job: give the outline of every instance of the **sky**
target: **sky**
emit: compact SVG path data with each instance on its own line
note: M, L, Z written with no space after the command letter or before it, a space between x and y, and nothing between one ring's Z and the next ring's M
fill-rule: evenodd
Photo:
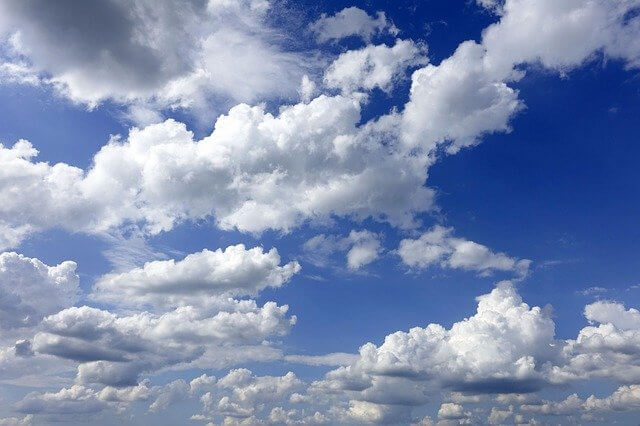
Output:
M640 0L403 0L399 1L223 0L101 0L93 2L0 1L0 425L313 425L435 425L636 424L640 407L640 227L639 111L640 107Z

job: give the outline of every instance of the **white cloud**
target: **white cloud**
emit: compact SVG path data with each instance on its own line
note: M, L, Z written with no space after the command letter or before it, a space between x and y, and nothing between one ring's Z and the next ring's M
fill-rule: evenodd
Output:
M377 12L376 17L369 16L364 10L356 7L348 7L331 16L324 14L316 21L309 26L310 30L314 33L317 41L321 43L338 40L351 36L357 36L368 42L373 36L387 32L392 35L397 35L398 30L391 22L387 21L386 16L384 12Z
M601 323L610 323L622 330L640 329L640 311L633 308L626 310L623 304L613 302L601 301L586 305L584 311L584 315L589 321L593 321Z
M71 261L65 261L56 266L49 266L35 258L31 258L12 252L0 253L0 327L6 330L24 327L32 327L38 324L43 317L74 305L79 297L79 278L76 272L76 263Z
M354 270L359 269L377 259L382 251L382 247L379 240L379 236L369 231L354 231L352 230L347 238L351 246L347 254L347 264L350 269Z
M373 262L382 254L383 250L379 235L367 230L358 231L352 230L347 237L340 237L333 235L329 235L319 234L306 241L303 246L306 259L317 266L324 267L331 263L330 258L333 253L338 252L346 252L346 262L349 269L355 271Z
M487 133L510 131L509 119L523 107L517 91L507 86L502 75L494 75L485 62L485 48L475 42L469 41L461 44L452 56L444 60L437 66L432 64L413 72L410 99L403 112L403 140L411 146L418 146L430 152L438 143L449 142L448 151L453 154L461 148L477 144L480 137Z
M329 353L331 354L319 355L285 355L284 360L290 363L297 363L316 366L333 366L348 365L357 359L357 355L348 353Z
M407 68L426 64L428 60L425 55L425 48L411 41L397 39L393 48L385 45L369 45L359 50L350 50L341 54L327 69L324 76L324 84L330 88L341 89L343 93L348 93L363 89L367 91L378 88L386 92L390 92L395 82L404 78Z
M288 306L278 306L272 301L259 308L253 300L238 301L229 299L219 301L217 306L202 308L184 306L160 315L143 312L126 316L119 316L107 311L88 307L70 308L48 317L43 322L43 331L35 335L33 347L36 352L79 362L77 380L81 383L99 383L122 386L136 384L141 374L181 364L187 365L207 354L208 347L225 347L230 351L243 352L243 345L259 343L272 336L285 335L295 323L296 316L287 317ZM227 358L230 365L247 359L243 355Z
M118 389L107 387L98 392L93 389L80 385L74 385L68 388L63 388L56 392L30 393L14 405L17 412L35 414L48 414L67 415L88 414L100 412L108 409L119 410L126 408L132 402L147 399L150 390L142 383L141 385Z
M356 101L339 96L333 97L320 96L309 103L286 107L275 117L260 107L238 106L219 118L212 135L196 142L184 125L171 120L139 130L132 129L127 140L113 139L96 154L93 166L86 172L62 163L54 165L32 162L37 152L27 141L20 141L11 148L0 147L2 183L0 193L5 201L0 211L4 239L9 244L28 232L54 227L94 233L109 231L128 222L141 223L150 234L168 230L180 221L214 217L219 227L257 233L269 229L287 231L309 220L328 221L333 215L361 219L369 217L403 227L416 226L415 214L431 209L432 191L424 187L427 157L413 155L399 148L389 134L389 123L393 118L359 127L360 107Z
M478 271L482 274L488 274L494 271L510 271L521 277L527 276L531 262L527 259L519 259L510 257L503 253L495 253L483 245L467 240L452 236L453 229L436 225L417 239L405 239L400 242L398 253L404 263L411 268L427 268L434 265L439 265L443 267Z
M632 34L637 34L640 18L636 16L629 18L627 13L640 5L637 0L625 0L618 2L569 0L560 2L552 0L506 0L500 11L500 21L483 31L483 44L487 51L486 64L497 73L510 73L513 65L540 61L545 67L560 70L566 70L580 65L599 51L603 51L607 55L625 60L629 66L638 66L640 57L640 43Z
M469 395L502 392L535 391L549 384L551 365L560 359L560 352L554 337L554 326L550 312L523 303L512 284L503 281L491 293L478 297L478 309L475 315L454 324L450 329L434 324L388 335L380 347L369 342L361 347L359 359L349 365L331 371L322 379L311 384L306 394L319 401L328 398L334 402L334 410L350 412L366 422L379 423L408 422L413 407L427 403L432 395L447 389L463 391ZM442 420L460 419L469 420L472 416L456 403L444 403L440 415ZM340 402L346 400L350 401L347 408Z
M599 398L593 395L583 400L577 394L573 394L561 401L545 401L541 404L537 405L524 405L520 408L524 411L544 414L561 415L570 415L590 413L601 413L611 411L622 411L637 410L640 406L640 385L632 385L630 386L622 386L617 389L610 395L604 398Z
M93 106L107 100L128 104L153 106L153 109L179 106L209 109L210 98L221 100L248 101L295 96L295 85L309 66L302 56L282 48L284 36L267 24L266 15L271 6L270 2L263 0L165 2L161 4L148 0L123 1L110 0L97 5L69 5L52 7L45 1L27 3L10 0L0 5L0 36L9 37L8 56L3 67L13 79L33 84L40 82L49 84L73 101ZM13 58L23 59L23 64L11 62Z
M160 306L207 305L208 301L223 295L234 296L253 296L265 288L270 287L277 288L285 283L301 269L296 261L281 266L278 251L274 248L265 253L261 247L246 249L243 244L238 245L212 251L206 249L200 252L191 254L178 262L173 259L149 262L142 267L120 273L108 274L98 279L93 289L92 297L97 300L113 302L119 305L142 305L146 304Z
M458 404L454 403L443 403L440 407L438 411L438 418L446 420L460 420L469 418L472 414L468 412L465 412L462 406Z

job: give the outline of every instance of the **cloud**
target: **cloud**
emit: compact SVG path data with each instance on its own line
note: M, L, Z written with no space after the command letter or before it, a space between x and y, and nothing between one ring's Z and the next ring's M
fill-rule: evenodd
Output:
M225 420L246 419L250 424L256 419L252 417L260 412L271 413L265 406L283 403L297 390L301 390L304 384L294 373L289 372L283 376L256 376L248 369L238 369L230 371L226 376L219 379L212 389L201 396L203 417L209 417L215 414L222 416Z
M350 93L361 89L368 91L378 88L386 92L390 92L395 82L404 78L407 68L426 64L428 60L425 55L427 51L425 47L408 40L398 40L392 48L385 45L370 45L358 50L350 50L341 54L327 69L324 76L324 84L330 88L339 89L344 93Z
M74 385L68 388L63 388L56 392L31 393L26 396L14 406L15 410L21 413L38 414L72 415L97 413L109 409L115 410L122 409L128 406L130 402L147 399L150 391L145 384L119 389L106 387L99 392L81 385Z
M324 14L317 20L308 27L315 36L317 41L321 43L338 40L351 36L357 36L368 42L374 35L378 35L386 32L392 35L397 35L398 30L391 22L387 21L386 16L384 12L378 11L375 18L369 15L362 9L355 7L348 7L331 16Z
M261 247L246 249L244 245L240 244L215 251L206 250L186 256L183 260L177 261L172 259L145 263L143 267L120 273L108 274L98 279L93 289L92 296L95 300L112 302L121 305L150 305L163 306L206 305L209 299L225 295L230 296L254 296L267 287L277 288L290 280L293 275L300 271L300 265L294 261L281 266L278 251L274 248L265 253Z
M610 395L604 398L598 398L594 394L583 400L577 394L573 394L561 401L545 401L538 405L524 405L520 408L526 412L530 412L551 415L571 415L580 414L599 413L611 411L624 411L637 410L640 406L640 385L633 385L629 386L622 386L617 389Z
M301 55L283 48L283 35L267 24L267 13L271 7L270 2L262 0L207 1L193 0L185 2L171 1L160 4L147 0L124 1L110 0L97 5L81 5L67 1L52 7L47 1L23 2L11 0L0 5L0 34L9 37L8 56L3 67L11 67L11 75L31 83L38 81L51 85L60 93L72 100L93 107L107 100L134 105L134 111L141 106L150 106L154 109L172 107L192 107L209 109L210 98L221 100L248 101L295 96L295 87L308 67ZM28 65L16 65L15 59L19 59ZM141 118L134 112L131 118Z
M28 415L21 418L15 417L10 417L0 418L0 426L29 426L33 424L33 415Z
M329 235L319 234L306 241L303 245L306 259L316 266L323 267L331 263L330 257L336 252L345 252L347 267L353 271L360 269L376 260L383 251L382 245L380 241L381 236L370 231L366 230L358 231L352 229L347 237L340 237L333 235Z
M419 268L423 269L435 265L448 268L458 268L477 271L484 275L497 271L513 272L521 278L528 274L531 261L527 259L519 259L510 257L503 253L495 253L483 245L467 240L452 236L453 229L436 225L416 239L405 239L401 241L397 251L403 263L412 268Z
M580 330L575 340L568 340L563 349L565 364L555 370L555 380L564 380L589 379L603 377L612 379L622 383L637 383L640 379L640 323L638 319L638 310L631 308L626 310L623 305L616 303L599 301L586 306L584 312L587 319L594 324Z
M432 394L438 394L447 388L470 394L532 392L549 385L551 365L562 358L554 336L555 326L549 312L538 307L531 307L524 303L510 282L502 282L490 293L478 297L478 307L475 315L453 324L449 330L438 324L412 328L408 333L399 331L386 336L380 347L369 342L361 347L356 361L327 373L324 378L311 384L306 394L320 401L327 397L334 398L334 407L341 407L340 401L350 400L348 408L342 406L342 410L355 411L362 420L373 423L390 422L407 422L413 407L426 404ZM466 415L457 403L446 403L441 418L451 419L454 413Z
M445 420L463 420L467 419L471 417L471 413L463 411L463 407L461 405L454 403L443 403L440 407L438 411L438 418Z
M342 353L329 353L331 354L319 355L286 355L284 358L286 362L292 363L296 363L315 366L334 366L347 365L356 360L357 356L356 354Z
M509 121L513 115L522 110L523 104L518 98L518 92L507 85L503 80L504 75L496 75L489 69L485 60L485 48L471 40L459 45L454 54L436 66L432 64L413 72L410 99L403 112L402 137L405 143L430 151L439 143L448 142L448 153L455 153L462 148L475 145L484 134L510 131Z
M416 226L416 213L430 210L432 203L432 191L424 187L427 158L413 155L397 146L388 134L393 120L358 126L360 106L356 101L341 96L329 97L322 95L310 102L282 108L278 117L267 113L263 107L238 106L217 120L213 134L197 142L183 124L170 120L142 129L132 129L126 142L115 137L95 155L92 167L87 172L60 162L54 165L32 161L38 152L26 141L20 141L10 148L0 147L3 178L0 193L5 201L0 216L4 240L10 245L29 232L55 227L94 233L106 232L130 222L142 224L147 233L166 232L182 221L214 217L220 228L256 233L269 229L288 231L310 220L327 222L333 215L361 220L369 217L403 227ZM20 191L12 190L19 183Z
M633 308L626 310L623 304L613 302L599 301L587 305L584 310L585 317L590 321L602 323L610 323L622 330L640 329L640 311Z
M34 337L33 349L37 352L79 362L77 380L81 383L101 383L106 385L121 386L133 385L137 383L141 374L181 364L187 365L206 354L208 347L225 347L231 351L241 352L244 345L259 343L271 336L285 335L296 322L296 316L287 317L288 306L278 306L272 301L259 308L254 300L240 301L229 299L219 301L217 306L210 305L205 308L186 306L161 314L142 312L127 316L119 316L111 312L85 306L66 309L43 320L43 330ZM247 359L241 356L227 358L231 364Z
M31 258L12 252L0 253L0 328L8 330L24 327L32 327L38 324L43 317L73 305L79 300L79 278L76 272L77 263L70 261L65 261L56 266L49 266L35 258Z

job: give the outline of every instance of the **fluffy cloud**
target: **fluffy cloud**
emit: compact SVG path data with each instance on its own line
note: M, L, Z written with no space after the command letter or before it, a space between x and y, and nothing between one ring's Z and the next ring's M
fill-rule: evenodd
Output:
M349 365L329 372L324 379L312 383L307 394L317 399L333 394L340 400L348 399L363 419L369 422L397 422L410 417L412 407L425 404L431 394L450 389L476 394L503 392L529 392L537 390L548 384L553 363L560 359L560 352L554 337L555 326L548 311L524 304L510 282L501 282L491 293L478 297L478 308L476 314L446 329L439 324L431 324L424 328L416 327L407 332L398 332L388 335L380 347L368 342L360 348L359 359ZM466 418L466 413L455 403L443 404L442 418L451 419L454 411Z
M81 385L74 385L68 388L63 388L56 392L36 393L30 393L15 405L16 412L35 414L44 414L67 415L96 413L107 409L120 410L126 407L131 402L148 399L149 390L145 384L119 389L105 387L99 392Z
M510 271L521 277L527 275L531 261L526 259L518 259L510 257L503 253L495 253L483 245L470 241L452 236L453 229L437 225L421 235L418 239L405 239L401 241L397 251L403 262L411 268L426 268L436 264L444 267L478 271L482 274L488 274L494 271Z
M640 329L640 311L633 308L626 310L623 304L613 302L599 301L598 302L592 303L586 306L584 312L585 317L590 321L601 323L610 323L622 330Z
M640 43L634 35L640 27L640 17L628 14L640 5L637 0L625 0L617 2L598 0L591 1L571 0L559 2L551 0L506 0L499 10L500 21L483 31L483 44L487 50L486 63L497 74L509 73L514 64L539 62L547 68L566 70L580 65L600 51L611 57L625 60L630 67L637 67L640 63Z
M346 252L346 257L347 265L350 270L357 270L371 263L377 259L383 251L380 240L381 236L370 231L364 230L360 231L352 230L348 236L342 238L334 235L328 235L320 234L308 240L304 243L303 248L307 260L317 266L325 266L330 263L330 256L336 252Z
M392 48L385 45L369 45L359 50L351 50L341 54L328 68L324 76L324 82L327 87L340 89L346 93L362 89L369 91L376 88L389 92L396 81L404 78L406 69L413 66L423 65L428 61L424 55L425 48L407 40L397 40Z
M460 44L454 54L437 65L429 65L413 73L410 100L404 109L403 138L406 143L430 149L434 143L449 141L448 152L457 152L460 148L476 144L483 134L510 131L509 119L524 107L519 99L517 91L508 86L509 82L523 78L524 72L515 68L522 64L540 64L544 67L563 72L579 66L599 52L625 61L628 67L640 66L640 43L634 35L640 28L640 18L632 12L640 3L636 0L626 0L618 2L572 0L560 2L552 0L506 0L502 6L496 1L479 0L481 4L498 12L500 20L483 31L481 42L468 41Z
M70 308L48 317L43 322L43 330L34 337L33 349L37 352L79 362L77 380L82 383L100 383L119 386L136 384L141 373L195 361L206 353L208 346L221 346L242 351L242 345L261 342L267 338L286 334L296 321L295 316L287 317L288 306L278 306L272 301L259 308L253 300L238 301L229 299L220 301L218 305L205 308L184 306L160 315L143 312L128 316L119 316L110 312L88 307ZM244 358L240 356L231 362L236 362Z
M632 385L630 386L622 386L617 389L610 395L604 398L599 398L593 395L583 400L577 394L573 394L561 401L544 401L543 403L535 405L524 405L520 408L524 411L543 414L560 415L573 415L580 414L601 413L611 411L620 411L637 410L640 406L640 385Z
M0 253L0 327L6 330L37 325L43 317L73 305L77 302L79 295L79 278L76 272L76 263L71 261L65 261L56 266L50 266L46 265L36 258L31 258L12 252Z
M367 41L371 39L372 36L386 32L392 35L396 35L399 31L391 22L387 21L385 13L379 11L375 18L369 15L363 10L356 7L348 7L331 16L324 14L316 21L309 26L310 30L314 33L317 41L321 43L340 39L351 36L357 36Z
M270 1L258 0L164 2L160 5L150 0L123 1L109 0L98 5L80 5L70 2L53 7L46 1L24 3L11 0L0 5L0 35L9 37L7 65L27 63L29 70L11 68L12 75L50 84L72 100L93 106L105 100L162 107L179 106L204 106L211 97L241 101L254 101L258 99L295 96L295 87L308 67L299 55L280 47L282 35L268 25L266 16L270 8Z
M428 166L433 163L439 144L446 144L450 153L477 143L484 133L509 131L509 121L523 106L516 91L507 85L524 74L515 70L517 64L537 61L556 70L576 67L596 51L616 52L633 67L636 42L625 38L640 23L640 18L626 14L637 2L628 0L614 6L604 2L568 2L553 6L549 1L508 0L499 21L485 31L481 42L463 42L452 56L437 65L429 64L413 73L409 102L401 109L359 126L361 104L348 97L322 95L309 102L282 108L276 117L262 107L236 106L217 120L214 133L197 142L183 124L171 120L139 130L133 128L127 140L113 139L95 155L92 168L86 171L61 163L54 165L33 161L38 152L25 140L11 147L0 147L1 177L0 194L5 202L0 208L0 242L5 246L14 246L29 233L53 226L99 233L127 223L140 223L151 233L169 230L179 221L214 217L221 228L257 233L267 229L287 231L309 220L328 221L333 216L361 219L369 217L403 227L416 226L416 215L431 208L433 192L424 187ZM539 19L531 28L555 28L556 21L571 21L571 16L579 16L580 37L553 33L553 39L570 40L578 56L564 56L561 43L538 43L540 36L514 37L511 32L524 33L517 17L529 13ZM356 60L356 71L337 73L335 85L374 87L386 85L388 72L377 73L389 67L361 67L362 60ZM406 51L408 44L397 44L394 48L368 47L360 52L346 52L344 58L366 58L365 62L382 52ZM227 15L237 2L215 2L217 13ZM607 44L589 42L594 26L599 39L610 40ZM557 55L568 59L560 64L547 49L560 49ZM586 15L599 17L600 21L581 21ZM530 52L518 58L503 52ZM177 93L188 93L184 87L177 85ZM254 6L251 13L261 13L262 8ZM499 43L508 40L508 50ZM255 68L246 64L239 69ZM511 45L517 41L525 47Z
M580 330L575 340L568 340L563 349L563 353L566 359L566 364L556 369L555 374L556 380L577 379L588 379L598 377L610 378L623 383L640 383L640 323L636 322L638 310L632 308L626 311L622 304L607 302L596 302L585 307L585 315L591 322L596 323Z
M255 415L262 414L265 418L271 414L278 415L283 413L279 410L274 411L266 409L266 407L286 403L290 396L303 387L303 383L294 373L289 372L283 376L257 376L247 369L231 370L226 376L219 379L215 385L210 386L210 390L203 394L200 399L202 403L202 417L209 418L215 415L224 417L225 422L239 421L246 419L248 425L256 421Z
M184 125L171 120L139 130L134 128L125 142L114 138L95 155L93 167L86 172L62 163L52 165L32 161L37 152L26 140L19 142L11 148L0 147L3 177L0 193L5 201L0 209L0 230L6 230L4 241L19 239L17 234L55 226L88 232L103 232L128 222L143 223L147 231L153 233L171 229L177 222L214 216L220 228L254 232L275 229L287 231L309 220L327 220L334 215L362 219L370 217L404 227L416 226L415 214L431 209L432 191L423 186L428 159L400 149L388 134L394 117L359 127L360 105L354 100L339 96L334 97L320 96L309 103L283 108L277 117L267 113L263 107L238 106L219 118L211 135L197 142Z
M461 44L452 56L444 60L437 66L432 64L413 72L410 99L404 108L402 129L404 142L412 146L418 146L429 151L438 143L449 142L448 151L453 154L463 147L471 146L477 143L483 134L495 132L509 132L509 119L523 107L516 90L507 86L502 75L494 75L485 62L485 48L471 40Z
M94 287L92 295L96 300L114 302L120 304L145 304L165 306L196 305L206 305L210 298L223 295L238 296L255 295L264 288L281 286L300 270L299 264L294 261L280 267L280 256L275 248L265 253L260 246L248 250L242 244L212 251L206 250L191 254L179 261L171 260L148 262L143 267L116 274L109 274L100 278Z

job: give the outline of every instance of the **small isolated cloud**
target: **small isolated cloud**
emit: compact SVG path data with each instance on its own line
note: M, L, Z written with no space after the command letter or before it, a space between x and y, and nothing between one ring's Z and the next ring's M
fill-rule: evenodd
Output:
M303 246L306 259L316 266L328 266L331 262L330 257L337 252L345 252L347 268L354 271L360 269L376 260L383 253L383 248L380 240L382 236L367 230L360 231L352 230L347 237L340 237L333 235L328 235L320 234L306 241Z
M368 42L375 35L386 33L397 36L398 30L390 21L388 21L384 12L378 11L375 17L371 16L365 11L356 7L348 7L330 16L324 14L316 21L308 27L315 36L317 41L321 43L338 40L352 36L357 36Z
M436 265L446 268L457 268L476 271L482 275L486 275L496 271L514 272L518 277L524 277L528 274L531 261L527 259L519 259L511 257L503 253L495 253L485 246L465 239L454 237L452 228L447 228L437 225L421 235L418 239L405 239L401 241L397 251L404 264L412 268L424 269Z

